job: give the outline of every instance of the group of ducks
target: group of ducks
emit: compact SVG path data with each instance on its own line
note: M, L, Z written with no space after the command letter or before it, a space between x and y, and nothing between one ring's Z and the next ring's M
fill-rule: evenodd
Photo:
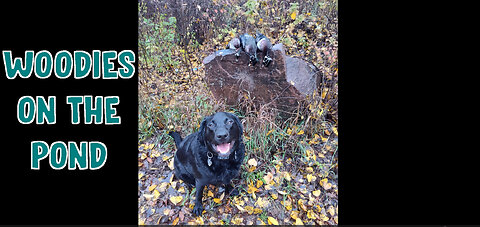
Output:
M273 59L271 57L272 45L270 41L266 36L262 34L257 32L255 39L247 33L241 35L237 38L232 39L227 46L227 49L232 49L236 51L235 55L237 58L240 56L240 52L243 51L249 58L249 67L250 65L254 66L258 61L257 54L257 50L265 53L264 59L263 59L262 63L266 68L270 64Z

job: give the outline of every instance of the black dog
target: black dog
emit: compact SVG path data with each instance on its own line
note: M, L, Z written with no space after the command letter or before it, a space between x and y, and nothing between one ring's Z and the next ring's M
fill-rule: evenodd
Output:
M233 114L224 112L220 112L203 119L199 131L189 135L184 139L176 132L168 133L174 138L177 149L174 160L174 171L176 176L191 186L195 185L196 189L196 199L193 213L197 216L201 215L203 210L202 199L204 187L210 184L215 185L225 185L225 193L228 195L231 191L234 195L239 192L236 190L232 191L231 180L238 175L240 167L244 158L245 148L242 137L243 133L243 127L237 116Z

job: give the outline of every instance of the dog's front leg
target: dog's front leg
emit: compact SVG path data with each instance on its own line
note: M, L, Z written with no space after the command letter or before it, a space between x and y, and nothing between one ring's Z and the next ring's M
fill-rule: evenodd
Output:
M193 214L196 216L200 216L204 210L202 202L203 192L205 185L200 183L197 179L196 184L196 194L195 205L193 209Z

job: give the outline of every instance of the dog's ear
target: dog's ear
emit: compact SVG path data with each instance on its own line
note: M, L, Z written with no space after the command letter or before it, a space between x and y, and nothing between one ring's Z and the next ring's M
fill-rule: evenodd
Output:
M228 114L230 118L232 118L239 128L240 134L240 138L242 138L243 132L243 126L240 120L235 114L229 113Z
M209 115L208 117L204 117L200 125L198 138L200 143L203 145L205 145L205 139L204 134L205 136L205 130L207 122L208 121L209 121L211 117Z

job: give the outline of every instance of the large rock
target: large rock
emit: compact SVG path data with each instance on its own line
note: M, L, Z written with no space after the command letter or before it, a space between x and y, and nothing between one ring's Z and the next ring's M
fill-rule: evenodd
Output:
M219 50L202 60L206 67L206 81L216 99L221 99L225 100L227 105L236 105L246 92L257 104L269 104L278 109L288 112L290 112L297 107L298 101L303 100L306 96L315 92L320 82L320 77L318 74L318 69L312 64L301 59L287 56L286 55L282 44L277 44L273 46L273 60L268 67L264 67L261 62L264 56L262 52L257 55L259 62L254 66L248 66L248 58L243 52L237 60L234 50Z

